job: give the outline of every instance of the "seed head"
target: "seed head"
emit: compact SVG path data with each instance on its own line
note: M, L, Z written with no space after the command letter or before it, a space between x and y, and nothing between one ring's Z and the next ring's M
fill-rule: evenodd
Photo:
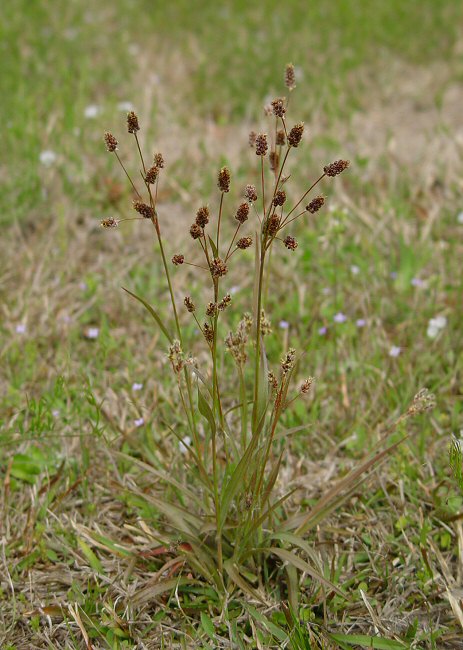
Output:
M194 312L196 308L195 305L190 296L186 296L184 299L184 304L188 311L188 312L192 313Z
M218 308L217 303L213 302L209 302L207 306L206 307L206 315L210 317L214 317L217 313L218 312Z
M270 169L273 171L277 170L279 165L279 154L275 151L271 151L269 155L269 157Z
M272 101L272 104L273 114L278 117L283 118L285 114L286 110L284 104L285 102L284 98L276 98L276 99Z
M184 360L184 355L179 341L175 339L169 349L168 357L172 364L172 366L175 372L178 373L183 369L185 361Z
M285 239L284 242L285 247L290 250L294 250L298 247L298 243L294 237L288 235Z
M104 138L107 150L110 152L115 152L117 149L118 142L116 138L109 132L104 133Z
M252 244L252 238L250 237L244 237L238 240L236 246L240 249L244 249L242 250L249 248Z
M275 207L278 206L283 206L286 200L286 192L283 190L278 190L275 195L273 199L273 204Z
M223 167L219 172L218 177L218 185L219 189L223 192L229 192L230 188L231 175L229 170L227 167Z
M278 130L276 138L276 144L277 146L281 146L285 145L286 141L285 133L284 130Z
M180 254L177 254L172 257L172 263L177 266L178 265L182 265L184 262L184 255Z
M277 233L279 228L280 222L280 217L274 213L265 223L264 228L265 234L273 238Z
M294 367L295 361L296 352L294 348L290 348L285 356L281 361L281 369L283 374L285 375Z
M267 134L262 134L257 135L256 140L255 147L256 155L261 156L265 156L267 152L268 149Z
M156 153L154 156L154 162L153 164L160 169L164 168L165 164L165 162L162 153Z
M109 218L103 219L101 222L101 226L104 228L114 228L118 226L119 222L113 218L111 217Z
M270 320L266 317L265 311L262 308L261 313L260 328L261 334L262 336L266 336L266 335L271 333L272 329Z
M436 404L435 400L435 396L429 392L428 388L423 388L415 395L412 403L409 407L407 411L407 415L411 416L428 411L434 409Z
M323 172L328 176L333 177L342 173L349 165L351 161L345 160L340 159L324 167Z
M224 311L231 303L231 298L230 294L226 294L218 304L218 310L220 311Z
M196 223L194 223L190 228L190 234L193 239L197 239L201 237L203 233L203 231L201 227Z
M293 147L298 147L301 141L304 129L304 123L300 122L295 125L290 131L288 135L288 144Z
M314 377L308 377L302 384L300 388L300 392L303 394L307 394L310 390L312 386L314 381Z
M131 133L135 134L136 132L140 130L138 119L137 115L132 111L128 113L127 118L127 124L128 132Z
M276 376L272 370L271 369L268 373L268 381L270 386L273 391L277 391L278 387L278 381Z
M219 258L212 259L210 266L210 270L213 278L218 278L223 276L227 274L228 269L225 263Z
M258 197L257 194L256 187L251 184L247 184L245 188L244 197L251 203L252 203L256 202Z
M239 323L237 329L234 333L229 332L225 340L225 344L227 349L232 355L236 362L240 365L244 364L247 359L246 346L252 325L252 319L251 315L247 313Z
M291 91L296 87L295 78L295 72L294 67L292 63L288 63L286 66L285 73L285 86Z
M317 212L323 206L325 202L325 198L322 196L317 196L306 206L306 210L311 213L313 214Z
M196 214L196 224L202 228L206 226L209 221L209 209L207 206L203 206L198 209L198 210Z
M157 178L159 173L159 168L154 165L146 172L145 181L148 184L154 184Z
M249 140L248 138L249 146L252 148L254 148L256 141L257 136L256 132L252 130L249 134Z
M149 219L153 219L155 215L154 209L150 206L140 201L134 201L133 204L134 209L145 218Z
M249 209L249 205L246 203L242 203L237 210L235 217L236 220L241 224L242 224L248 219Z
M214 332L213 327L211 327L208 323L204 323L203 327L203 331L205 338L208 343L212 343L214 339Z

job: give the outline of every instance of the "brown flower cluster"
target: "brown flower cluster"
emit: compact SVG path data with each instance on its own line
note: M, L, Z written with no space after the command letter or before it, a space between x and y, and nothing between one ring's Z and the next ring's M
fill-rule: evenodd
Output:
M180 265L182 265L184 262L184 255L180 254L177 254L172 257L172 263L177 266Z
M127 124L128 132L134 134L140 130L138 118L136 114L132 111L128 113L127 118Z
M117 148L118 142L116 138L110 132L106 132L104 135L104 140L106 144L107 150L110 152L115 152Z
M317 212L323 206L325 202L325 198L322 196L317 196L306 206L306 210L311 213L313 214Z
M219 172L218 177L218 181L217 185L221 191L226 193L229 192L230 188L231 176L230 171L227 167L223 167Z
M245 203L242 203L238 208L236 213L235 218L240 224L242 224L248 219L249 211L249 204Z
M285 239L284 242L285 247L290 250L294 251L298 246L297 240L293 237L288 235Z
M256 137L255 150L257 156L265 156L268 150L267 134L261 133Z
M133 202L133 208L140 214L145 218L149 219L153 219L155 215L154 209L149 205L137 200Z
M211 261L210 268L211 274L213 278L218 278L223 276L227 274L228 269L225 263L219 258L216 258Z
M292 147L296 148L300 144L302 137L304 129L304 123L300 122L295 125L290 131L288 135L288 144Z
M333 177L342 173L346 169L347 169L351 161L345 160L340 159L324 167L323 172L328 176Z

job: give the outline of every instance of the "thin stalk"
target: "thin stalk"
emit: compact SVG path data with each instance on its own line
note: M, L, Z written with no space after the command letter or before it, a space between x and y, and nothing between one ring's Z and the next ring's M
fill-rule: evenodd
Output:
M286 223L289 217L297 208L302 202L309 192L326 176L326 173L323 173L309 188L303 195L301 198L295 205L292 209L286 216L285 221L283 225Z
M261 252L260 261L258 286L257 290L258 294L257 301L256 330L256 352L255 359L254 382L254 400L252 418L252 432L255 433L257 429L257 424L258 412L257 407L259 383L260 360L261 340L261 322L262 300L263 280L265 261L265 244L266 242L264 238Z
M120 158L116 151L114 152L119 163L132 186L134 190L140 199L142 198L139 192L135 186L130 176Z
M219 254L219 245L220 231L222 212L223 206L224 192L222 192L221 195L219 210L218 222L217 229L217 235L216 242L217 254Z
M239 222L231 241L224 261L226 262L229 256L230 252L231 249L239 230L242 224L240 223Z
M246 388L242 365L238 364L239 380L240 389L241 411L241 442L243 454L245 450L247 445L247 411Z
M262 196L263 214L265 215L266 210L265 207L265 193L264 172L264 156L261 156L261 182Z

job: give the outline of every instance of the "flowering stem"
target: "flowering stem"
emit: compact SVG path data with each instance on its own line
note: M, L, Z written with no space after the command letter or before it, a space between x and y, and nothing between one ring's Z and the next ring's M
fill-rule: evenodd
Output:
M282 225L282 226L286 224L289 217L297 208L302 202L309 192L326 176L326 173L323 173L309 188L286 216L285 220Z
M143 199L142 198L139 192L135 186L130 176L125 167L116 151L114 152L119 163L132 186L134 190L139 198L139 199Z
M220 203L218 220L217 231L217 237L216 242L217 254L218 256L219 246L220 229L221 223L221 219L223 206L224 192L222 192L221 195Z

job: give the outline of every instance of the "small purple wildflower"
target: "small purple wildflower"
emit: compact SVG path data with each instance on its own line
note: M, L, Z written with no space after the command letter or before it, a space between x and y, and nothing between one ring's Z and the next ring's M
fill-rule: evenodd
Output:
M24 334L26 331L26 325L24 324L17 324L15 328L16 333L20 334Z
M144 424L144 418L142 417L139 418L134 420L134 424L136 428L143 426Z
M325 326L323 326L318 329L318 334L322 336L326 334L327 332L327 327Z
M394 280L397 279L398 274L397 273L396 271L392 271L390 274L390 278Z
M85 333L86 338L90 339L94 339L98 338L99 334L99 328L95 327L88 327Z
M360 268L356 265L351 265L350 270L353 275L358 275L360 272Z
M138 383L134 382L132 385L132 390L135 391L139 391L143 389L143 383Z
M418 277L414 277L411 281L411 285L415 287L423 287L425 283L422 279Z
M334 317L333 319L335 323L343 323L347 321L347 316L341 312L338 312Z
M396 358L400 355L401 351L401 347L395 345L391 347L389 351L389 356Z
M279 323L279 328L287 330L289 327L289 322L285 320L281 320Z
M362 328L366 326L366 320L362 318L356 320L356 325L358 328Z

